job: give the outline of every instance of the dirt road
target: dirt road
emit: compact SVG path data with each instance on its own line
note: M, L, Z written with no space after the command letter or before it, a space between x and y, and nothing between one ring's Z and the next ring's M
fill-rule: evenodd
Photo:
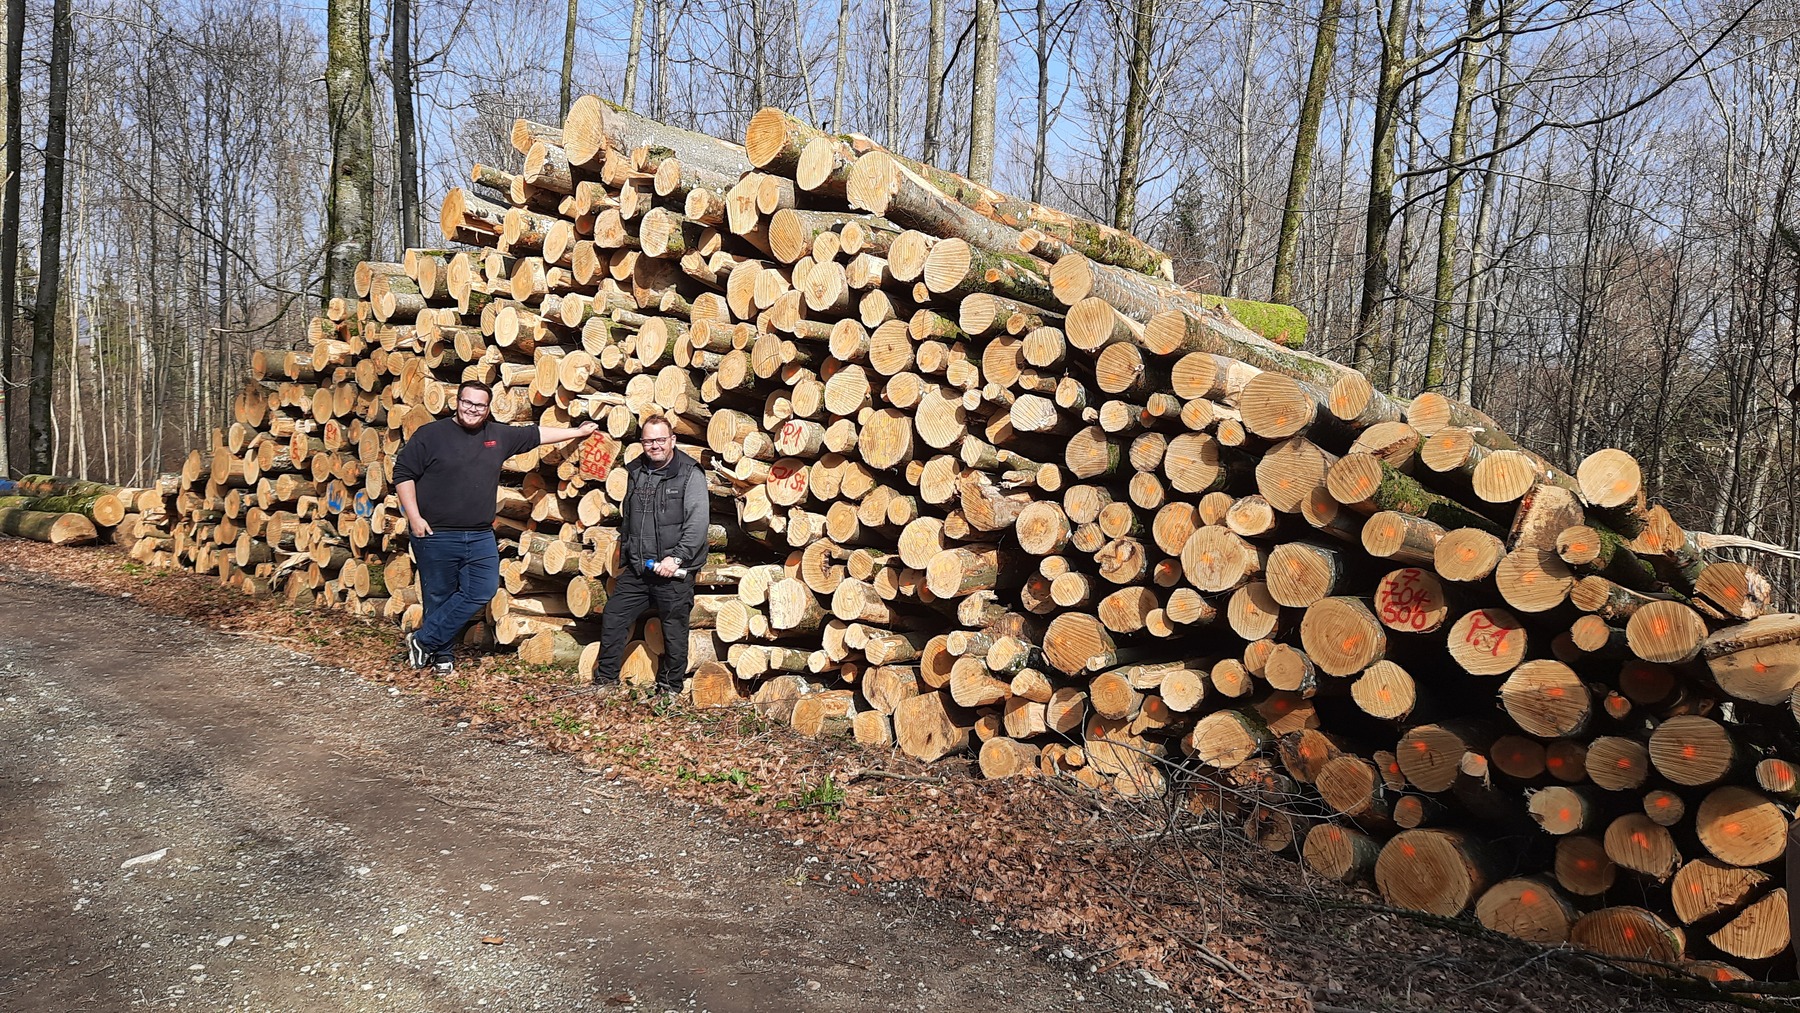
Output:
M1014 940L956 924L939 906L848 895L802 843L735 832L712 815L582 770L571 759L469 737L416 700L282 650L0 564L0 941L0 1009L24 1011L155 1009L349 1010L554 1009L741 1010L1168 1009L1167 993L1095 984L1027 955Z

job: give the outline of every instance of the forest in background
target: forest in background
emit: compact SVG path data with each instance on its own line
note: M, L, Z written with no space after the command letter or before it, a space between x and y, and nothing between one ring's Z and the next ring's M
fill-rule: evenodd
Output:
M478 161L510 166L513 118L559 122L564 82L676 124L738 139L754 110L768 104L993 182L997 188L1133 229L1174 254L1180 281L1202 290L1294 303L1310 318L1309 348L1364 368L1380 387L1405 396L1429 388L1465 397L1562 465L1612 445L1642 458L1649 492L1692 528L1800 543L1800 345L1800 235L1792 206L1800 145L1800 3L1339 0L1188 2L1177 0L613 0L534 9L464 0L331 1L338 24L368 25L363 76L373 103L374 257L396 256L412 191L425 245L437 244L435 204ZM325 294L327 186L332 162L325 8L265 3L10 3L22 84L8 111L23 125L18 212L4 227L18 241L16 318L6 378L12 473L24 470L33 321L47 321L48 458L54 471L133 484L169 468L224 420L253 348L299 345ZM54 28L68 25L67 132L56 283L39 298ZM417 122L417 177L408 187L397 148L396 91ZM393 75L393 25L406 22L411 72ZM1296 150L1311 158L1296 188Z

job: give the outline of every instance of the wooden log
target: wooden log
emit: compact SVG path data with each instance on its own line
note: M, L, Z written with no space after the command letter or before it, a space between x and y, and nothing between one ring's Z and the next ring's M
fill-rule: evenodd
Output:
M930 692L900 702L893 714L893 727L896 745L907 755L926 762L932 762L967 749L973 725L959 716L945 693Z
M1308 867L1319 875L1335 881L1348 883L1363 879L1372 873L1380 852L1380 843L1362 831L1335 823L1322 823L1314 826L1308 831L1302 851L1302 856Z
M1764 795L1743 786L1727 785L1711 790L1702 801L1695 812L1695 830L1701 843L1713 857L1728 865L1747 867L1759 866L1780 857L1786 848L1788 821L1778 806Z
M1800 615L1776 614L1752 619L1746 623L1725 628L1707 637L1700 646L1700 652L1719 687L1734 697L1762 704L1778 705L1788 700L1800 684Z
M1486 929L1539 945L1557 946L1566 942L1578 914L1576 907L1553 882L1543 877L1529 876L1504 880L1485 891L1475 904L1475 917Z
M1653 975L1667 974L1666 965L1679 963L1685 953L1686 941L1683 933L1649 910L1633 906L1614 906L1600 909L1582 916L1570 929L1569 942L1577 947L1607 956L1626 968Z
M0 508L0 533L51 544L76 546L92 544L98 541L99 536L94 524L90 519L78 513L56 513L28 510L17 507Z
M1347 676L1355 674L1383 657L1387 642L1385 630L1367 604L1354 597L1328 597L1308 607L1301 624L1302 643L1307 654L1320 669L1332 675Z
M1493 883L1496 864L1484 845L1470 834L1451 830L1423 829L1402 831L1384 846L1375 868L1375 879L1385 901L1397 906L1452 918L1467 909Z

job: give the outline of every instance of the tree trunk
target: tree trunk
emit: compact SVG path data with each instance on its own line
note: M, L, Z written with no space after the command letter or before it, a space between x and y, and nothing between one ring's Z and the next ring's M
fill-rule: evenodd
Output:
M69 69L73 44L73 27L70 0L55 0L52 13L52 49L49 67L48 126L46 137L43 204L39 250L40 262L34 311L28 415L28 456L31 471L48 472L52 466L50 439L53 363L57 302L60 288L64 169L66 161Z
M972 101L967 177L985 187L991 183L996 136L995 131L999 66L999 16L997 0L975 0L974 11L975 44L973 58Z
M1407 35L1410 24L1411 0L1392 0L1384 33L1380 73L1374 107L1370 185L1366 215L1362 286L1355 328L1354 367L1371 375L1378 367L1384 342L1380 318L1389 282L1388 241L1391 226L1400 94L1405 80Z
M391 77L396 124L397 187L399 191L401 250L416 248L421 244L421 218L419 208L416 127L413 100L413 74L410 45L410 11L412 0L393 0ZM569 102L569 64L572 58L575 0L570 0L570 18L562 84L563 110Z
M843 104L845 81L848 72L850 0L840 0L837 20L836 45L832 114L828 129L835 131L843 131Z
M373 114L368 64L370 42L368 0L328 0L328 55L326 75L329 127L332 146L331 188L327 203L327 250L326 294L328 298L352 298L355 267L360 262L372 259L374 220Z
M1496 22L1500 37L1496 58L1497 95L1494 101L1494 124L1490 150L1494 151L1484 171L1469 265L1469 280L1463 307L1463 321L1456 394L1456 400L1472 402L1478 335L1485 318L1488 262L1487 251L1492 244L1497 217L1495 211L1500 182L1503 175L1505 156L1500 150L1508 143L1512 98L1519 86L1508 82L1512 36L1506 29L1505 11L1503 7ZM1681 291L1678 282L1671 286L1673 292ZM1659 411L1664 399L1658 398Z
M901 80L900 40L901 16L899 0L887 0L887 55L886 82L887 87L886 142L889 149L898 151L900 146Z
M1480 67L1482 43L1479 33L1485 25L1482 0L1470 0L1466 32L1461 43L1461 63L1446 158L1445 188L1440 215L1433 304L1422 390L1439 390L1451 382L1446 363L1455 284L1456 243L1461 213L1462 182L1465 170L1461 167L1467 148L1470 115Z
M941 152L941 129L943 85L945 74L945 45L947 0L930 0L925 89L926 95L925 120L921 161L927 164L935 164Z
M1275 260L1270 302L1292 305L1295 265L1298 259L1300 230L1303 220L1303 205L1314 161L1322 109L1333 65L1343 0L1321 0L1314 51L1306 89L1300 108L1295 148Z
M634 0L633 5L622 99L622 106L636 113L635 98L642 46L643 24L647 0Z
M1258 5L1252 0L1247 7L1243 65L1240 73L1235 145L1235 156L1238 222L1223 280L1224 295L1238 297L1242 291L1242 277L1248 252L1251 207L1250 186L1250 89L1259 50L1257 32Z
M1133 6L1133 39L1129 69L1128 90L1122 128L1119 167L1113 226L1123 231L1131 231L1136 224L1137 196L1141 173L1140 163L1144 123L1150 100L1150 64L1155 41L1156 0L1136 0Z
M1034 203L1042 203L1046 170L1049 123L1050 48L1047 0L1036 0L1036 46L1034 52L1037 64L1036 125L1034 137L1032 182L1030 199ZM944 1L934 0L934 7ZM925 160L929 162L932 157L928 154Z
M560 80L558 114L565 114L572 102L572 83L575 59L575 47L579 0L568 0L563 53ZM408 0L397 0L397 4L404 4Z
M0 479L12 474L12 400L6 394L12 387L17 309L17 284L22 142L21 101L22 56L26 10L24 0L7 0L6 23L5 146L3 196L0 200Z

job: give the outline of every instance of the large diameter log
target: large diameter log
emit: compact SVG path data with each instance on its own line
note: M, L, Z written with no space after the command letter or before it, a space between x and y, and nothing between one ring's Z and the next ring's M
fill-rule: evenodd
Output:
M1046 660L1060 671L1072 675L1095 669L1109 667L1115 659L1116 649L1111 634L1096 616L1079 612L1066 612L1055 617L1045 630L1043 648Z
M1493 880L1494 861L1488 854L1484 845L1471 835L1452 830L1422 829L1402 831L1384 846L1375 867L1375 882L1388 904L1452 918L1464 911L1485 891Z
M1683 663L1697 656L1708 633L1704 620L1690 607L1678 601L1654 601L1633 612L1626 628L1627 640L1634 654L1647 661L1671 664Z
M1766 797L1750 789L1737 786L1726 786L1714 790L1700 803L1695 816L1695 829L1701 842L1714 857L1728 865L1748 867L1761 865L1780 857L1786 846L1788 822L1780 808Z
M1736 742L1724 725L1708 717L1697 715L1678 715L1663 721L1650 736L1649 753L1652 764L1658 772L1676 784L1694 786L1714 784L1725 778L1738 764L1741 758Z
M1549 946L1565 943L1578 913L1573 904L1554 883L1541 877L1519 877L1500 882L1482 894L1475 907L1475 915L1484 927L1528 942Z
M1593 712L1592 697L1588 687L1575 672L1559 662L1551 660L1533 660L1522 664L1507 678L1500 691L1501 702L1508 715L1527 733L1546 738L1574 736L1584 730Z
M1705 639L1699 649L1719 687L1733 696L1761 704L1778 705L1787 701L1800 683L1800 614L1774 614L1720 630Z
M901 701L893 713L893 729L896 743L904 753L922 761L931 762L967 749L973 725L960 723L946 693L926 693Z
M1758 869L1728 865L1711 858L1701 858L1685 863L1671 881L1671 907L1682 924L1691 924L1740 907L1765 888L1770 880L1769 874Z
M98 533L93 522L86 517L76 513L54 513L10 507L0 509L0 533L56 545L86 545L98 542Z
M1569 942L1579 948L1608 956L1628 968L1655 975L1668 974L1665 965L1679 964L1686 950L1685 934L1651 911L1636 906L1616 906L1601 909L1582 916L1570 929ZM1634 963L1632 958L1650 963Z
M1787 950L1791 942L1790 911L1787 888L1777 888L1741 912L1724 926L1706 937L1712 945L1728 955L1746 960L1761 960L1771 958Z
M1359 599L1348 597L1333 597L1324 599L1308 607L1301 625L1302 644L1307 654L1320 669L1332 675L1345 676L1356 674L1383 657L1386 649L1386 632L1369 607Z

